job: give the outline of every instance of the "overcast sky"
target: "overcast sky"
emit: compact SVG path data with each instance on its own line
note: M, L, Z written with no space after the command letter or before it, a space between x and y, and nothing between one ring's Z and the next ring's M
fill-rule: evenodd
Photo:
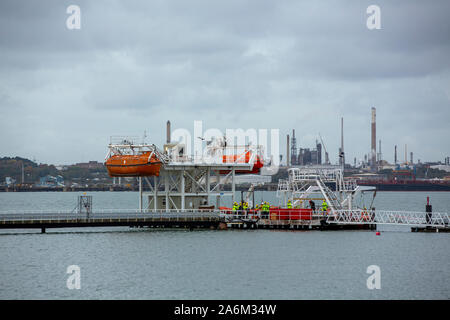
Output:
M346 160L352 163L354 157L361 160L370 150L370 108L377 107L377 138L382 140L383 158L393 162L394 144L399 145L399 158L403 159L405 143L414 154L414 160L431 161L450 156L449 122L450 116L450 1L350 1L206 0L172 1L168 0L116 1L33 1L1 0L0 8L0 156L23 156L43 163L66 164L91 160L103 161L110 135L142 135L145 129L149 140L161 147L165 140L165 123L170 118L173 129L182 128L193 130L193 120L203 120L203 128L276 128L280 129L280 150L285 153L285 135L295 127L298 143L303 147L313 147L320 131L332 162L336 162L340 138L340 116L344 117ZM70 30L66 27L67 7L76 3L81 9L81 30ZM381 7L381 30L369 30L366 25L368 6L373 4Z

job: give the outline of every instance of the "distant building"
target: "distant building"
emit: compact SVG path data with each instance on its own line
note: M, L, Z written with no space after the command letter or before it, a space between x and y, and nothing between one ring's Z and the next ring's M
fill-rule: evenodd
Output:
M377 168L380 170L395 170L397 167L397 165L395 165L387 163L387 161L383 160L382 159L380 166Z
M6 186L10 186L15 184L16 180L11 177L5 177L5 182Z
M93 169L103 169L105 168L103 163L95 161L90 161L86 163L76 163L76 164L72 166L74 166L82 168Z
M298 165L318 165L322 164L322 146L321 144L316 142L316 148L311 150L312 149L306 148L300 148L300 151L298 157Z
M435 169L442 170L448 172L450 172L450 165L434 165L430 166L430 168Z
M49 175L43 177L42 178L41 176L39 186L46 187L53 187L64 186L64 178L60 175L56 176L56 177Z

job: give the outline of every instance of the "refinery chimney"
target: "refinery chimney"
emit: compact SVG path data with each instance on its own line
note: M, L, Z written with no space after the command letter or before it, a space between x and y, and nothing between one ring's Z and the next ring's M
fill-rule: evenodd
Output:
M290 157L289 151L290 145L290 141L289 134L287 134L287 143L286 147L287 145L286 152L286 166L289 167Z
M166 130L167 130L166 133L166 142L168 145L171 141L171 124L169 120L167 121Z
M394 152L394 164L397 164L397 145L395 145Z
M376 170L376 108L372 106L371 130L371 165L372 169Z
M297 148L297 144L295 134L295 130L294 128L292 132L291 143L291 155L290 153L291 158L290 163L293 165L297 165L298 163Z
M377 161L380 166L381 164L382 159L381 144L381 138L379 141L379 148L377 156Z
M405 144L405 165L409 164L408 163L407 158L407 144Z
M344 136L343 121L343 117L341 117L341 140L340 157L340 164L343 166L345 166L345 161L344 144Z

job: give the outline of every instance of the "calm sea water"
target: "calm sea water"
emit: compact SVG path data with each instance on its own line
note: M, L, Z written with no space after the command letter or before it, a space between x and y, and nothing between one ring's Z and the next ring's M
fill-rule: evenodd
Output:
M58 229L42 234L31 231L0 231L0 299L278 299L450 299L450 233L411 233L409 228L382 227L381 236L376 236L374 231L347 231L343 232L246 230L210 231L150 230L119 228L83 229ZM21 209L73 209L79 193L49 193L0 193L0 210ZM450 212L450 193L439 192L421 193L379 192L372 205L381 209L424 211L426 196L430 196L434 211ZM98 208L138 208L138 194L131 192L92 192L94 205ZM81 270L81 290L69 290L66 285L68 265L78 265ZM369 276L366 272L369 265L378 265L381 271L381 290L367 290L366 281ZM265 200L277 204L274 192L258 192L255 201ZM369 206L372 199L368 196L357 200L363 205Z

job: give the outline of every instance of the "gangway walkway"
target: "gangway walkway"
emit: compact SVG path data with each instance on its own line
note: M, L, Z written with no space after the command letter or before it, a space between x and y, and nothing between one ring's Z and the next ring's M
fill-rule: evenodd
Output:
M355 209L353 210L336 210L334 214L327 215L327 223L336 224L359 224L396 225L401 225L421 227L449 227L450 219L450 215L447 213L436 212L428 213L424 212L402 211L392 211L378 210L374 211L370 210Z
M82 214L68 210L50 211L14 211L0 212L0 229L41 229L44 233L46 228L95 227L132 226L140 226L181 227L187 227L191 228L202 227L217 227L223 219L218 212L207 210L154 210L118 209L105 209L92 211L87 214Z

